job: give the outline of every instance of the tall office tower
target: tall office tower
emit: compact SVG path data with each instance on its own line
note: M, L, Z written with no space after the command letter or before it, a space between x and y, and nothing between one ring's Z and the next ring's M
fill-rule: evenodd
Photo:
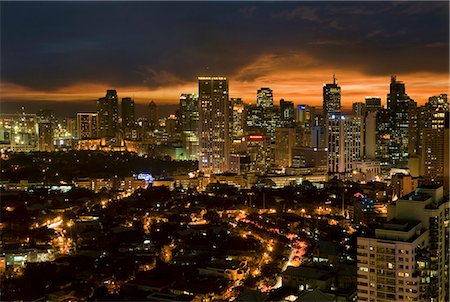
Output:
M434 96L430 97L427 103L423 107L423 112L421 118L423 119L422 124L423 128L444 129L444 125L445 113L449 111L449 105L447 97L447 94L440 94L442 95Z
M281 168L292 167L293 150L295 143L295 128L277 128L276 131L275 155L275 165Z
M39 151L42 151L49 152L54 150L54 146L53 141L54 137L53 130L53 126L51 122L42 122L38 124L38 131L39 135L38 140Z
M449 112L445 112L444 133L444 165L443 163L444 171L443 181L444 185L444 193L447 197L449 193L450 178L449 180L449 177L450 168L449 155L450 151L449 140L450 136L449 129Z
M77 138L79 139L83 139L96 138L99 136L98 131L98 114L96 113L77 113Z
M97 102L98 124L98 130L100 137L109 138L114 138L118 133L119 110L118 107L118 98L116 90L107 90L106 97L100 98Z
M368 111L366 116L365 119L365 129L364 133L365 149L364 154L365 152L365 158L371 160L376 160L377 136L376 137L377 131L376 125L377 117L377 112L375 111Z
M413 106L413 102L406 93L405 89L405 85L402 81L397 81L396 76L391 76L390 92L387 96L387 108L390 115L390 133L389 144L390 164L394 166L405 167L408 165L407 164L413 136L411 133L412 127L409 126L412 122L412 115L411 106Z
M280 108L273 105L273 98L272 91L268 88L262 88L257 91L257 106L249 106L248 108L247 121L246 119L247 130L251 132L254 131L260 132L265 130L267 134L270 138L270 142L273 143L275 142L275 130L280 124Z
M384 171L389 166L390 158L389 148L391 127L391 120L390 122L391 115L387 109L381 109L377 112L376 119L376 157L378 161L380 161L381 166Z
M413 192L398 199L395 203L388 206L388 213L387 222L382 227L376 228L374 236L357 238L358 285L358 301L448 301L448 249L448 199L443 197L443 186L433 185L419 187Z
M199 119L198 96L197 94L189 94L183 93L180 97L179 104L179 108L177 112L178 121L181 133L182 133L182 139L183 145L186 150L186 155L187 159L192 160L198 160L198 155L199 139L198 135Z
M324 84L323 89L323 112L325 116L328 116L328 114L337 113L341 111L341 87L337 85L337 80L333 74L333 83L331 84Z
M178 118L181 131L193 131L198 132L199 119L198 98L199 98L197 94L187 94L183 93L180 97L179 103Z
M159 124L159 111L157 106L155 102L153 100L149 103L148 108L148 119L149 125L151 129L154 129L158 128Z
M353 162L357 161L361 159L361 136L362 138L360 119L352 117L347 117L340 113L330 114L327 119L327 131L326 135L327 139L328 161L328 171L329 175L344 178L351 175L353 168Z
M229 105L228 82L226 77L215 76L217 77L198 77L199 87L199 166L199 170L206 174L213 174L222 173L228 171L229 167L230 134L229 127Z
M450 151L444 148L445 138L445 116L448 112L449 108L448 104L447 95L441 94L442 95L430 97L428 102L424 106L421 117L422 121L420 123L422 127L421 136L422 165L421 169L424 179L428 183L436 183L443 184L444 180L444 172L449 168L444 163L445 153Z
M269 88L262 88L257 91L257 106L265 107L273 107L273 93L271 89Z
M295 114L295 121L297 125L310 128L314 126L315 126L315 107L314 107L307 105L298 105Z
M379 111L382 107L381 106L381 99L380 97L372 96L368 96L365 98L366 112L371 112L375 111L375 112Z
M242 99L240 98L231 98L232 116L231 135L233 139L239 139L243 137L245 133L246 111L246 107Z
M135 122L135 103L133 99L129 97L125 97L127 98L122 98L121 108L122 110L122 125L124 129L130 128L130 127L134 126Z
M286 100L282 99L281 98L280 103L281 123L283 127L292 127L294 123L295 119L294 105L293 102L289 101L284 101Z
M271 164L272 160L271 152L270 147L270 139L267 135L263 134L252 133L243 138L242 139L241 150L243 155L240 159L240 169L242 173L254 173L263 174L267 172Z
M296 147L310 147L311 143L312 127L314 126L315 108L307 105L298 105L295 115Z
M365 116L366 114L366 104L362 102L356 102L352 104L352 113L355 115L361 116Z

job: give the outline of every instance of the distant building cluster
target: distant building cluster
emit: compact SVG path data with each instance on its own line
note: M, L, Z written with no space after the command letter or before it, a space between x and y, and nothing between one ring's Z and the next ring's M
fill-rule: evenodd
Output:
M230 173L237 174L282 174L295 175L307 168L328 178L351 179L365 182L373 180L390 179L395 171L420 179L422 183L432 183L443 184L448 193L448 171L443 167L448 167L448 137L448 101L446 93L430 97L426 104L419 106L408 96L404 83L392 76L386 106L382 106L381 97L367 96L364 102L354 102L350 115L341 111L341 88L333 74L333 82L323 86L323 110L304 104L295 106L294 102L280 99L279 105L275 105L273 92L269 87L258 88L254 104L246 103L240 98L230 98L228 78L219 76L198 78L198 93L181 93L177 113L161 119L157 105L153 100L149 103L144 117L137 117L134 98L124 96L120 101L116 90L107 90L106 95L97 99L97 112L79 112L74 116L58 120L51 110L42 110L37 114L2 114L0 128L0 142L2 150L21 152L36 151L52 151L73 149L86 150L128 151L153 156L169 157L175 160L198 160L200 172L206 175Z

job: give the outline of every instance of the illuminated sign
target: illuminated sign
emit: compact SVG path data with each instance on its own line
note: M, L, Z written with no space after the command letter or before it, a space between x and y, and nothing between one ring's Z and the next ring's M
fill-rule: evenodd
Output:
M145 173L141 173L137 175L134 176L138 179L141 180L146 180L144 181L148 184L153 183L154 179L151 174Z
M250 135L249 138L249 140L254 141L261 141L265 138L261 135Z

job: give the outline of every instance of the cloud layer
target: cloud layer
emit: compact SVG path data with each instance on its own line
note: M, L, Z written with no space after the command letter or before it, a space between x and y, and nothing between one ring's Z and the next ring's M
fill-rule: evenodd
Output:
M409 94L422 101L434 94L448 92L449 52L449 2L317 2L313 3L287 2L280 3L258 2L135 2L131 3L121 2L1 2L1 98L11 100L45 99L54 100L96 99L106 88L114 87L124 94L134 94L138 100L156 99L162 102L176 102L179 93L196 91L196 76L214 74L229 76L231 94L253 101L257 87L269 86L274 89L276 97L291 99L298 103L307 102L320 104L322 83L330 80L332 73L336 72L343 87L344 102L353 102L365 95L381 94L384 98L391 74L398 74L407 84Z

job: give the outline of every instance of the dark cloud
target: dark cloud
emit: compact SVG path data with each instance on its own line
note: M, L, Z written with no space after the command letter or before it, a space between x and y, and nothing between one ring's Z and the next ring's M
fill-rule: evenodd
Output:
M266 55L304 53L318 62L337 68L355 68L374 75L403 72L448 72L449 2L317 2L313 3L285 2L281 3L267 2L192 2L1 2L1 80L39 90L49 91L78 83L106 83L112 86L142 86L152 88L176 85L194 81L197 75L214 73L230 76L237 75L244 80L252 80L262 75L264 69L252 68L246 76L241 70Z

